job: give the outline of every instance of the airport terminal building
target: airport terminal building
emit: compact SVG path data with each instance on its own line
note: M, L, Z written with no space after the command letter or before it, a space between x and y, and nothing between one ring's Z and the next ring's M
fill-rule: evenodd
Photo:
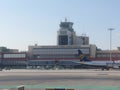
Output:
M36 46L29 46L28 54L30 59L29 60L29 65L41 65L39 66L43 65L43 66L47 64L48 65L54 66L55 64L59 64L59 66L64 66L64 67L77 65L79 64L75 63L80 61L78 53L78 50L81 50L86 56L95 57L95 53L92 52L95 52L96 48L96 46L94 45L86 45L80 46L70 45L54 46L40 46L34 45Z
M28 67L33 68L52 68L56 67L65 68L81 68L82 66L78 63L76 63L80 61L80 58L78 54L78 50L81 50L85 56L92 60L111 60L109 59L110 55L110 51L108 50L102 50L98 49L96 45L92 44L89 44L89 37L84 34L80 36L77 36L75 31L74 30L72 26L73 26L73 22L68 22L65 18L65 21L60 23L60 27L58 31L57 32L57 45L50 45L44 46L35 44L35 45L28 46L28 51L24 52L18 52L17 50L6 52L1 52L0 55L0 66L4 68L4 67L11 68L24 68ZM120 60L120 50L118 47L119 50L116 50L112 51L112 59L115 60Z

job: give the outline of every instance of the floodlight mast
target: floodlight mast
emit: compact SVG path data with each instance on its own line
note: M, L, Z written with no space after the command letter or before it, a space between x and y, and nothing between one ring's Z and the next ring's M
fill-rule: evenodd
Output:
M109 28L108 30L110 31L110 61L113 61L114 64L114 60L112 60L112 31L116 29L112 28Z

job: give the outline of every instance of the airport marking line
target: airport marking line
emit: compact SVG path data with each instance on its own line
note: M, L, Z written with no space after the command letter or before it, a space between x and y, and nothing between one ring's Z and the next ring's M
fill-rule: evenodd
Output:
M41 88L64 88L69 89L67 88L78 89L95 89L108 90L120 90L120 86L47 86L33 85L21 85L24 86L26 88L32 88L30 89ZM5 89L17 88L20 86L7 86L3 85L5 86L0 86L0 88Z

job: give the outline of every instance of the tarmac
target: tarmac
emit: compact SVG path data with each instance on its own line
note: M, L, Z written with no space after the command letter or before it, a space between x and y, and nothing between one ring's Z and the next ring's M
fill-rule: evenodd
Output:
M76 90L111 90L120 90L120 70L100 71L102 70L93 69L71 70L35 70L32 69L28 70L6 70L0 71L0 90L5 90L3 89L9 88L9 90L17 90L12 88L17 88L15 87L23 85L25 86L25 90L45 90L45 88L74 88ZM11 88L13 89L10 89Z

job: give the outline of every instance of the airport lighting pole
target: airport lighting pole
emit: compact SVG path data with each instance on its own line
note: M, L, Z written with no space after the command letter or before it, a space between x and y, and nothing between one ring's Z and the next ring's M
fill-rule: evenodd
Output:
M114 61L112 59L112 50L111 52L112 48L112 31L116 29L113 28L109 28L108 30L110 31L110 61L113 61L114 64Z

